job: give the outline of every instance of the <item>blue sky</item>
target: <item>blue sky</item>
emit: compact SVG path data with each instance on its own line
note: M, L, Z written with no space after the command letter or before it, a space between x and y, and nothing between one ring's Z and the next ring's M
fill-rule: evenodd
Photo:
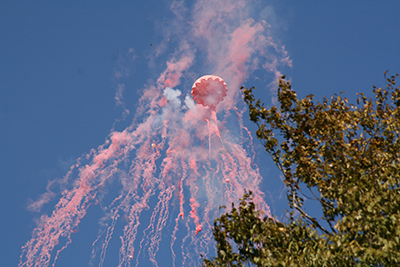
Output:
M116 130L122 130L129 124L132 117L117 123L123 116L124 107L116 105L115 96L120 80L115 77L115 73L126 73L122 80L125 85L124 98L125 107L134 114L144 85L154 82L159 76L177 45L176 39L184 36L186 32L175 32L175 15L169 10L171 1L103 1L95 3L88 1L1 1L0 6L0 104L0 143L1 151L0 177L1 181L0 260L2 266L14 266L18 264L22 246L30 239L37 219L43 214L26 210L30 200L45 192L49 181L63 177L76 159L103 144L114 124ZM256 21L264 18L270 26L271 35L277 44L283 45L293 63L293 67L283 66L277 68L292 81L293 87L301 97L312 93L320 100L322 96L345 91L350 99L358 91L370 92L373 85L384 86L383 72L389 69L389 74L400 73L400 34L398 16L400 9L400 1L337 1L328 3L324 1L253 1L250 12ZM79 230L82 235L78 242L74 242L62 253L56 266L86 265L89 261L93 242L98 227L99 211L89 209L86 220L81 223ZM262 188L266 193L266 201L276 215L282 216L285 200L278 174L256 140L257 161L263 178ZM259 87L257 94L269 104L275 93L266 86L272 79L260 68L254 71L242 85ZM188 19L194 13L192 1L185 1ZM50 214L56 202L50 202L43 212ZM254 132L255 128L248 120L245 113L245 125ZM190 71L196 75L205 71L194 67ZM111 246L118 246L118 236L115 236ZM180 88L185 94L190 88L183 88L184 82ZM197 62L205 61L200 52ZM122 228L125 223L120 221L118 226ZM189 84L195 81L187 78Z

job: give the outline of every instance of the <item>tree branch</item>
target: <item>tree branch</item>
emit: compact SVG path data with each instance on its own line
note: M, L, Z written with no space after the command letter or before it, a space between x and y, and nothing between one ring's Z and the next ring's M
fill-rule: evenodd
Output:
M332 236L332 233L328 231L318 223L318 221L314 218L310 216L303 210L302 210L300 206L299 207L295 201L295 195L296 193L294 189L293 194L293 207L297 209L302 215L308 219L317 227L325 233L331 236Z

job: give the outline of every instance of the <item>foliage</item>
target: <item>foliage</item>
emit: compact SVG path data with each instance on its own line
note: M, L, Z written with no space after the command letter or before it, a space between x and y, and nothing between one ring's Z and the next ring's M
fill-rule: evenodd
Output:
M254 88L243 88L244 98L249 107L250 119L259 126L257 135L283 174L290 208L292 209L288 221L284 223L270 218L261 219L261 214L257 212L249 194L245 195L237 208L233 206L231 211L216 219L214 226L214 236L217 242L217 257L210 260L204 259L204 266L243 266L250 263L257 266L400 266L400 260L400 127L400 87L396 87L395 75L386 79L386 88L373 88L374 98L368 98L362 93L358 95L357 104L349 104L348 99L336 94L329 99L324 97L322 102L314 102L313 95L309 95L303 99L298 99L295 91L291 89L291 85L284 76L280 79L278 94L279 107L265 108L259 99L256 103L253 93ZM320 204L322 217L318 220L307 214L303 207L304 190L308 190ZM299 212L300 216L293 216L295 210ZM236 250L231 246L236 243Z

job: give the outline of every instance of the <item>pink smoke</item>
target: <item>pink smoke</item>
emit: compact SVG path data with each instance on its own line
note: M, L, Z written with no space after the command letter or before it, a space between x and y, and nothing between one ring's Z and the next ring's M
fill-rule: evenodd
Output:
M251 135L242 122L242 111L238 108L239 88L249 71L258 67L255 57L259 54L267 54L272 47L276 54L271 54L272 61L263 67L276 77L278 65L290 62L283 50L274 44L265 21L255 22L246 11L246 7L251 1L209 0L197 2L192 12L193 16L184 27L182 14L176 17L180 24L175 34L180 37L176 50L157 79L156 84L143 90L133 123L121 132L113 131L105 143L94 150L72 167L64 180L69 181L70 189L64 190L51 215L42 217L31 238L23 247L19 266L48 266L52 261L53 267L59 255L71 242L80 222L91 205L103 204L106 215L101 219L109 222L103 231L93 243L93 247L100 246L100 255L93 249L92 259L98 260L99 266L103 266L107 250L118 220L122 215L127 221L120 238L119 261L118 266L138 264L145 256L154 266L158 266L157 253L163 240L162 235L170 218L174 223L171 239L167 241L170 245L172 265L175 265L178 250L182 259L180 265L193 265L200 261L200 254L207 255L212 244L212 221L219 213L218 206L236 202L243 194L245 189L253 191L257 205L266 215L271 216L270 211L260 187L262 178L253 162L254 150L247 151L243 146L243 142L252 142ZM211 112L209 108L198 105L188 96L182 105L181 92L174 88L182 83L183 78L195 80L204 74L214 74L222 77L228 85L227 97ZM101 203L105 188L111 182L120 184L121 190L110 203ZM181 0L173 3L172 8L176 15L186 11ZM30 206L37 208L54 196L48 193ZM151 210L148 224L141 229L143 210ZM122 103L122 87L119 87L116 98L117 103ZM196 65L200 56L208 59L205 66ZM176 198L180 206L177 212L171 208ZM202 73L194 77L192 67L200 68ZM186 236L177 242L180 231ZM61 236L67 240L63 244L59 244ZM189 95L191 88L182 88ZM284 53L284 59L279 58Z

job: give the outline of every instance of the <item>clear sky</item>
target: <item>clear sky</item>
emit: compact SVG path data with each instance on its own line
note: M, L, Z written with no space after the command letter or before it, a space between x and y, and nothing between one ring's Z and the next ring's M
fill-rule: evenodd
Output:
M225 74L228 85L257 86L257 95L270 104L276 88L271 85L277 72L287 75L300 97L313 93L317 99L345 90L350 99L359 91L370 92L373 85L384 86L383 72L389 69L389 74L400 73L400 42L399 1L246 1L246 14L238 13L237 21L231 18L232 14L218 15L219 10L211 12L213 6L218 9L220 4L206 4L220 1L177 1L171 10L172 1L35 1L0 1L0 177L1 181L0 192L0 266L14 266L18 264L22 246L31 238L37 221L43 213L50 216L61 195L59 189L50 201L38 212L29 211L27 206L44 194L49 182L63 177L78 158L103 144L113 130L121 131L130 124L140 106L139 99L147 89L156 83L172 58L182 59L182 53L193 61L175 73L182 73L181 84L176 86L185 97L195 79L205 74ZM93 208L88 211L78 230L79 237L76 243L73 235L71 245L61 253L55 266L85 266L89 264L93 242L96 238L100 218L104 215L100 209ZM279 174L255 139L256 162L263 178L260 187L265 193L265 201L279 218L285 208L285 196ZM241 27L247 23L264 27L236 55L249 48L251 53L244 63L245 71L235 69L235 75L229 76L230 65L221 66L228 44L223 42L235 27ZM106 254L105 267L118 265L119 236L128 220L121 212L116 228L116 234L110 242L110 254ZM278 49L258 47L264 37L272 39ZM210 22L215 17L222 18L222 22L210 23L208 28L200 28L208 13ZM163 267L162 259L170 257L167 250L160 252L156 258ZM255 128L244 113L244 125L254 132ZM110 183L108 191L120 190ZM100 261L97 257L92 263L97 267ZM72 186L75 175L67 184ZM242 34L251 33L251 27ZM275 58L280 64L272 64ZM285 59L285 52L291 61ZM185 42L190 48L183 47Z

